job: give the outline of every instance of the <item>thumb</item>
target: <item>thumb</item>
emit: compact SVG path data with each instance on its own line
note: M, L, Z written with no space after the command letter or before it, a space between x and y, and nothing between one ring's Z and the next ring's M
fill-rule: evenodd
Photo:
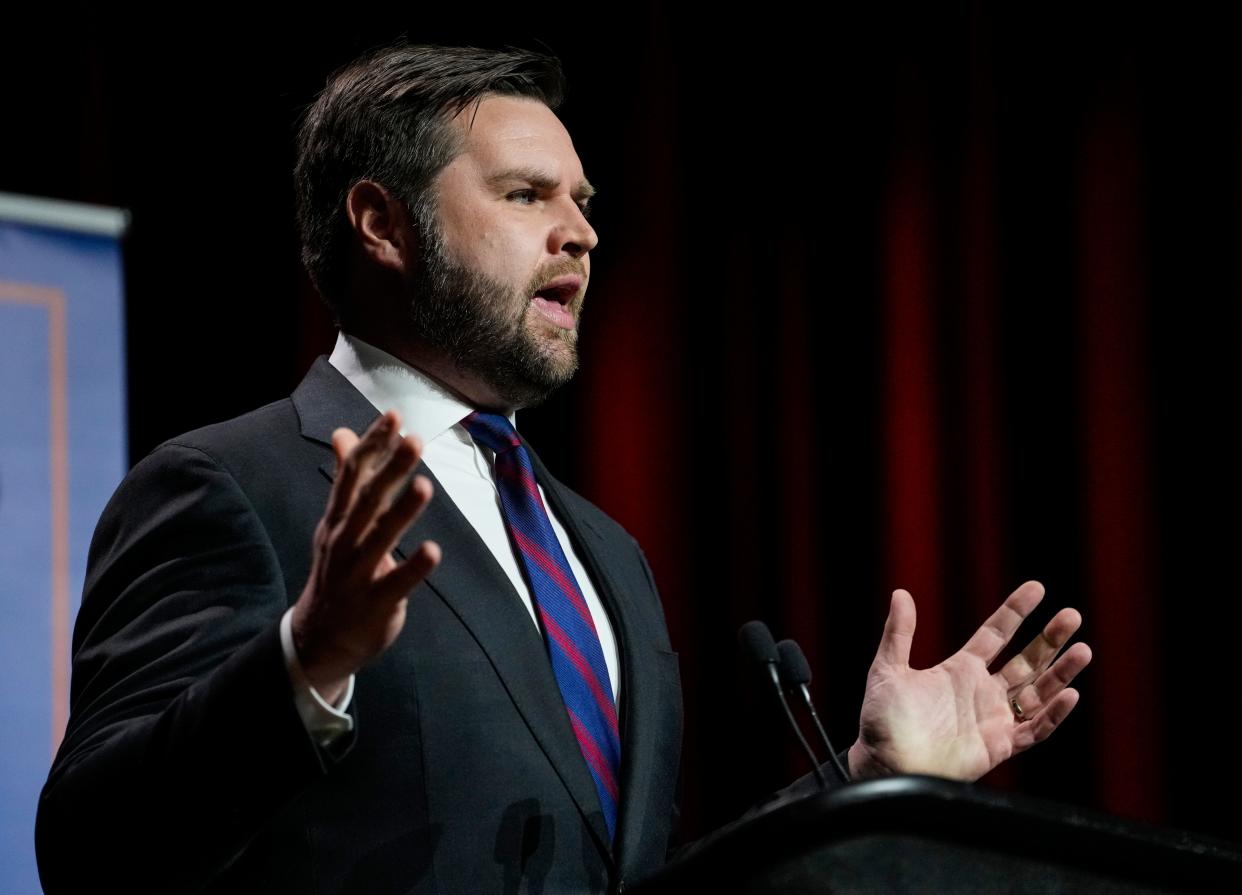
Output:
M913 598L909 592L903 589L896 589L892 595L890 608L875 661L891 665L908 666L912 641L916 625L916 610Z

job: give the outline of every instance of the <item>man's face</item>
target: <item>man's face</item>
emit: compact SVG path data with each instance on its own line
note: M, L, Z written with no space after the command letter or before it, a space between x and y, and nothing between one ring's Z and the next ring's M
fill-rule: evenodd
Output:
M589 253L598 240L583 212L592 192L566 129L550 109L531 99L493 96L459 114L450 125L459 130L463 149L435 180L431 219L418 221L423 255L411 288L411 315L416 334L451 360L459 372L478 379L511 407L532 406L571 378L577 367L577 327L589 275Z

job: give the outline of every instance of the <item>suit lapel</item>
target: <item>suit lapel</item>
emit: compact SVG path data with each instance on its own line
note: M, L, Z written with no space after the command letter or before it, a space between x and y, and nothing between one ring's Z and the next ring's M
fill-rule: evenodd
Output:
M450 607L486 654L517 709L574 800L607 860L612 859L606 827L593 781L575 737L541 637L524 605L493 555L424 463L416 471L432 480L436 494L415 524L403 536L396 551L404 560L424 539L435 539L447 545L439 565L425 583ZM322 357L318 359L293 397L302 421L302 435L330 445L333 429L346 425L361 434L380 412ZM335 458L330 456L319 468L331 481L335 475Z

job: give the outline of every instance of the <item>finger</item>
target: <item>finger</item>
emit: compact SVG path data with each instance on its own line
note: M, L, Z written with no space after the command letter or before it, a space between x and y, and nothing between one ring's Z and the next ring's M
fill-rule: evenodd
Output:
M352 549L357 547L376 521L380 513L388 508L393 495L420 459L421 443L412 435L399 440L373 473L359 486L353 503L342 526L340 536L341 542Z
M1039 582L1031 581L1025 583L1015 590L982 626L972 636L963 649L964 652L982 659L985 664L990 664L1009 642L1024 620L1043 598L1045 589Z
M876 661L899 666L908 666L912 641L916 625L916 610L913 598L909 592L903 589L898 589L893 592L882 638L877 652Z
M395 548L407 529L414 523L433 496L433 486L426 476L416 475L399 494L389 507L378 519L359 545L358 551L360 567L374 569L384 555L389 553Z
M1075 689L1065 689L1037 715L1029 721L1015 727L1012 742L1014 754L1021 752L1046 739L1066 718L1078 702L1079 694Z
M359 481L363 479L368 461L389 450L390 442L400 426L400 416L394 411L389 411L376 418L360 439L351 429L339 428L333 432L332 440L336 461L336 474L325 517L333 527L344 519L353 503Z
M336 474L332 485L324 519L333 528L343 517L352 499L353 489L356 478L356 469L345 467L345 458L360 439L350 428L338 428L332 434L332 444L336 460Z
M1046 670L1061 649L1082 624L1081 616L1074 608L1061 609L1021 653L1011 658L999 671L1010 690L1033 682Z
M1084 643L1076 643L1065 652L1052 667L1040 675L1036 681L1024 683L1015 688L1008 688L1011 703L1021 709L1020 720L1030 720L1040 713L1046 705L1053 701L1060 692L1066 688L1091 660L1091 649Z
M1056 662L1053 666L1043 673L1029 689L1033 692L1038 702L1036 710L1050 702L1073 681L1076 676L1088 665L1092 657L1091 649L1087 644L1080 642L1070 647Z
M407 560L399 565L376 582L371 591L372 599L378 602L395 603L403 599L435 569L442 557L441 549L435 541L424 541Z

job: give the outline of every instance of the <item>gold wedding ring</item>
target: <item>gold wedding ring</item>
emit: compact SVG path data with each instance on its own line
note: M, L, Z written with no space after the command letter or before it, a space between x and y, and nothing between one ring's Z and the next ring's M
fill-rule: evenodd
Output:
M1021 722L1026 720L1026 715L1021 706L1018 702L1016 696L1010 698L1009 701L1012 711L1017 721Z

